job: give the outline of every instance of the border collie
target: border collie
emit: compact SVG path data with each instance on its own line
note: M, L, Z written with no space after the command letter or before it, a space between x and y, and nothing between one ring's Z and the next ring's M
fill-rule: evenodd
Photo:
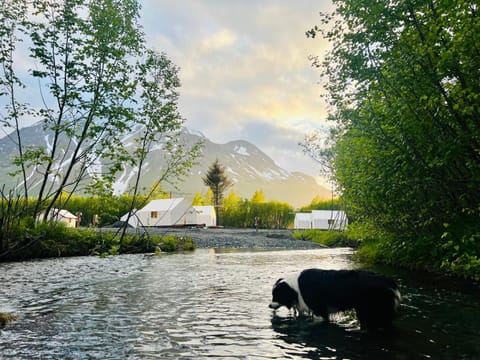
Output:
M329 321L329 314L342 311L354 309L356 313L361 329L367 329L390 328L394 317L401 301L401 296L397 286L393 280L385 276L373 272L361 270L331 270L307 269L298 273L277 281L274 286L272 292L273 299L269 307L275 310L284 305L289 309L293 309L296 314L321 316L325 321Z

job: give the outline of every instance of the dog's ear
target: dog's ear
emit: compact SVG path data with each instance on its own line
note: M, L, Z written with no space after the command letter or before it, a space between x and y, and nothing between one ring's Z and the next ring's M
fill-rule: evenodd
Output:
M280 278L275 282L274 286L278 285L280 282L284 280L283 278Z

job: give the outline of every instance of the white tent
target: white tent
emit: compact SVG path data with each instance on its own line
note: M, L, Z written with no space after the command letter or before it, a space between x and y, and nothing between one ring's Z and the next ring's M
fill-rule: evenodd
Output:
M192 206L195 210L196 214L196 219L195 224L199 225L203 225L203 224L207 227L217 226L216 225L216 213L214 207L215 206Z
M295 215L294 224L294 228L297 229L311 229L312 227L311 213L296 213Z
M77 226L78 217L67 210L63 209L52 208L49 213L47 217L47 220L59 221L65 223L67 227L72 227L72 228ZM43 219L44 213L44 211L37 216L38 221L39 220Z
M348 224L348 219L344 211L334 210L313 210L311 214L312 228L314 229L337 230L344 230Z
M171 226L180 225L195 224L195 211L191 205L183 198L175 198L171 199L167 199L153 200L143 208L134 212L133 216L129 219L129 224L134 227L145 226ZM128 214L125 214L121 219L122 221L126 221Z

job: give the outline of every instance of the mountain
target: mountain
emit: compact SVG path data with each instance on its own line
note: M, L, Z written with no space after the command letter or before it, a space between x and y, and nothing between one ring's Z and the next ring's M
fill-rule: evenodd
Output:
M317 196L327 199L331 196L330 190L319 185L313 177L300 172L290 172L276 165L274 161L254 145L246 141L239 140L221 144L214 143L202 134L185 129L182 135L184 143L193 144L201 140L204 144L201 157L185 178L177 183L176 187L168 184L162 184L162 189L171 192L173 197L185 197L191 199L197 193L205 193L207 189L202 180L207 170L216 159L225 167L227 176L234 182L233 188L237 195L243 198L251 198L256 190L264 191L266 201L275 200L287 202L296 207L309 204ZM20 181L7 175L14 169L10 162L16 154L16 148L11 139L5 137L0 140L0 167L5 170L0 173L0 184L5 184L6 190L11 188ZM163 156L161 145L153 148L147 159L141 182L142 187L149 188L158 174L156 170L161 169ZM41 125L35 125L21 130L21 134L24 145L45 146L47 149L50 145L51 135L43 131ZM128 169L123 173L119 175L115 183L115 193L122 193L128 190L133 177L134 169ZM126 137L123 142L126 147L131 146L132 142Z

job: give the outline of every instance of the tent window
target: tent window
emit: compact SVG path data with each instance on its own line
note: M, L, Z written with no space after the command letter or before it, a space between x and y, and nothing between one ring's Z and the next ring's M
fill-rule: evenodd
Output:
M328 223L329 225L333 225L334 223L334 219L328 219Z
M151 211L151 218L155 218L154 219L158 218L158 212L156 211Z

